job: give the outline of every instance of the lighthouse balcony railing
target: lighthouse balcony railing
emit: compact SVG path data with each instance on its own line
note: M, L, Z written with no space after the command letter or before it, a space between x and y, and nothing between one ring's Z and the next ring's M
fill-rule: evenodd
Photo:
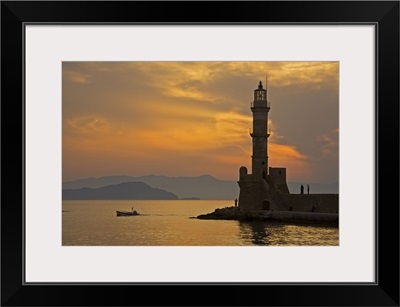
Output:
M265 107L264 102L265 101L253 101L251 102L250 103L250 108L252 108L256 106L257 107ZM271 103L270 101L266 101L266 107L269 108L271 107Z

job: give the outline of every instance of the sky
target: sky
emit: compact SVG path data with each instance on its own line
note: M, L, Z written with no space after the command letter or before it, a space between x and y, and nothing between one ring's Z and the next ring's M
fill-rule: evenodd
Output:
M63 182L84 178L120 175L137 176L149 175L178 176L196 176L208 174L222 180L238 180L240 166L246 166L251 173L252 140L249 134L252 123L252 114L250 107L254 91L261 80L267 88L267 98L271 105L268 123L271 135L268 140L269 167L286 167L287 182L332 183L338 181L339 166L338 157L339 119L339 62L62 62L62 164Z

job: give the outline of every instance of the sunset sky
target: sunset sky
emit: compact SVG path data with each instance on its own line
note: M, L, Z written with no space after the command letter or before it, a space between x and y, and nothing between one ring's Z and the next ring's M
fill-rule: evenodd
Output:
M64 182L81 178L120 175L140 176L144 175L193 176L208 174L222 180L238 180L239 168L244 165L251 171L252 142L248 131L252 126L250 103L260 80L265 84L266 74L268 79L267 94L272 107L269 113L269 126L272 134L269 140L269 167L287 167L287 182L329 183L338 181L339 87L339 62L64 62L62 68L62 169Z

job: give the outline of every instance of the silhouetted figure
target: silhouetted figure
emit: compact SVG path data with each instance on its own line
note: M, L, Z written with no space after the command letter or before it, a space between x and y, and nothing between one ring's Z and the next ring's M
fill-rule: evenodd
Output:
M310 189L308 184L307 186L307 194L309 194Z
M238 201L236 197L235 202L235 207L237 207Z
M304 194L304 187L305 186L301 185L300 190L300 194Z
M313 206L311 211L314 212L315 212L315 206Z

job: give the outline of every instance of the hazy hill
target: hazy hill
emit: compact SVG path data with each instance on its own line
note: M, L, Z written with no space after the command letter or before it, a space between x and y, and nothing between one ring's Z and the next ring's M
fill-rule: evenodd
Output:
M178 199L178 196L172 193L158 188L154 188L142 182L127 182L114 185L108 185L103 187L97 188L62 189L62 198L65 200L173 200Z
M150 176L135 177L127 176L112 176L97 178L89 178L73 181L63 183L63 189L73 189L87 187L92 188L96 188L112 184L117 184L130 181L131 182L140 181L154 187L169 191L179 196L179 198L199 198L204 200L215 199L236 199L239 195L239 188L236 181L227 181L219 180L211 176L206 175L195 177L171 177L150 175Z
M211 199L236 199L239 195L239 187L236 181L227 181L219 180L209 175L205 175L196 177L177 177L157 176L151 175L149 176L136 177L128 176L111 176L96 178L87 178L63 183L63 189L74 189L86 187L89 188L97 188L109 185L117 184L125 182L143 182L151 186L171 192L175 194L180 198L193 198L195 197L206 200ZM308 183L310 186L310 193L338 193L338 182L331 184L320 184ZM301 183L288 183L290 192L295 194L299 193ZM303 183L306 189L307 183Z

